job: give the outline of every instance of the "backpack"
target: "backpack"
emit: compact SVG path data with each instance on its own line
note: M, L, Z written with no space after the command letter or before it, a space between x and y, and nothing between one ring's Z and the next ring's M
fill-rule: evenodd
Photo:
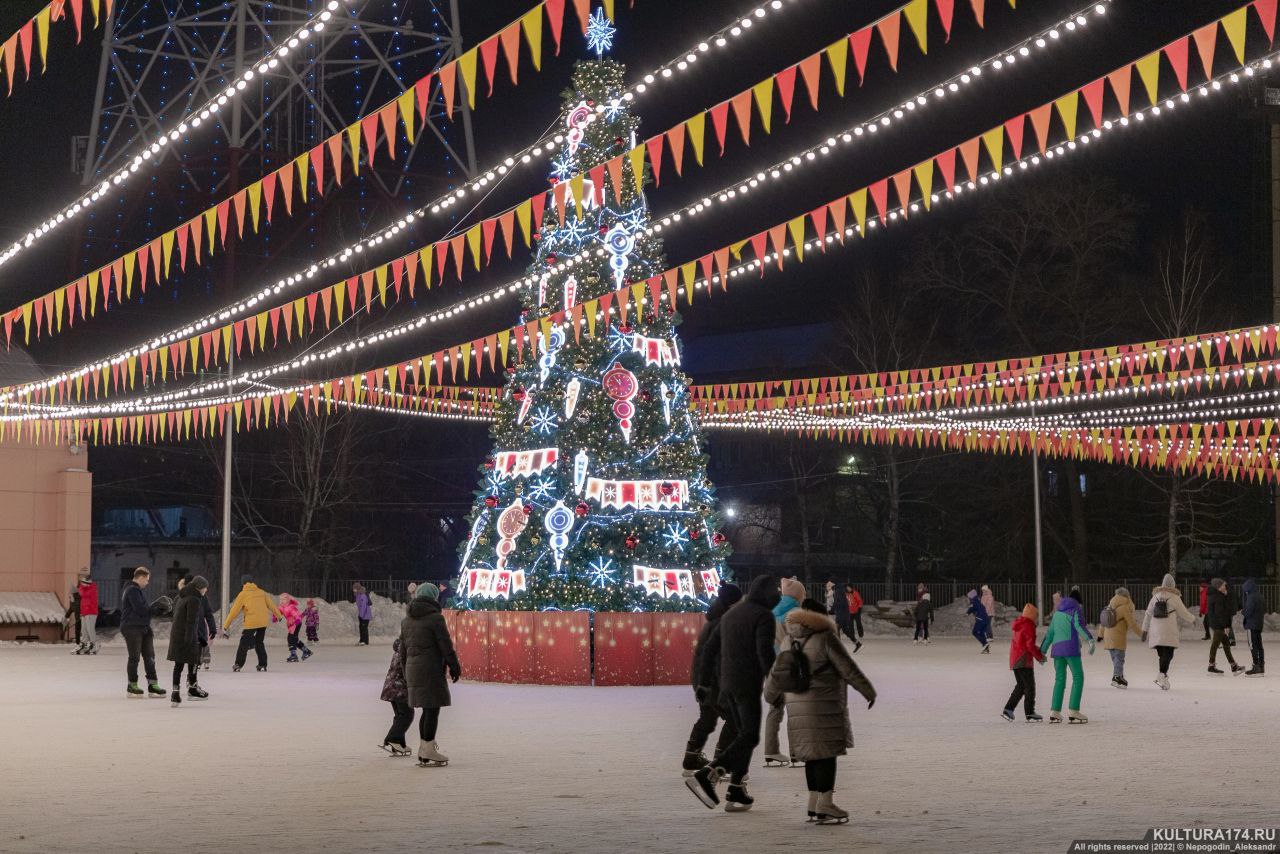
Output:
M773 676L778 689L787 693L804 693L810 689L812 674L810 663L804 651L804 643L793 640L789 648L784 650L777 656L773 668Z
M1167 618L1169 615L1168 603L1167 599L1156 598L1152 608L1152 614L1153 618Z
M1116 626L1117 622L1117 614L1114 608L1107 606L1102 609L1099 620L1100 625L1104 628L1112 628Z

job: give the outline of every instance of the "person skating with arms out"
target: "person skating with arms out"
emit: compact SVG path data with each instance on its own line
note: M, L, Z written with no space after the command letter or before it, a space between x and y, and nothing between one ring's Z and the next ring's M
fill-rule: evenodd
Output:
M195 576L181 584L172 620L167 659L174 663L172 681L171 704L176 707L182 703L180 688L182 670L187 671L188 697L194 700L204 700L209 696L198 684L196 672L201 660L202 637L206 646L209 635L209 626L203 615L202 600L209 585L203 577Z
M127 669L128 684L127 692L130 697L141 697L145 696L164 697L167 692L159 685L155 661L154 636L151 624L151 609L142 590L150 583L151 573L146 567L139 567L134 571L132 580L123 587L120 611L120 633L125 639L128 652ZM148 684L146 693L138 685L138 667L140 658L143 663Z
M1015 686L1002 712L1002 717L1011 722L1015 720L1015 710L1021 700L1024 704L1026 722L1040 722L1043 718L1035 712L1036 684L1033 664L1038 663L1043 664L1046 658L1036 642L1038 609L1029 603L1024 606L1022 613L1011 625L1010 667L1015 679Z
M451 706L451 695L446 675L455 684L462 673L438 600L439 590L435 584L425 583L419 586L402 622L400 637L409 707L423 709L419 722L420 743L418 753L419 766L443 766L448 764L449 757L440 752L436 738L441 707Z
M764 688L765 701L771 704L783 702L787 708L789 745L793 756L804 761L808 788L808 817L820 824L847 823L848 813L833 803L837 758L845 754L854 744L849 716L847 687L853 687L867 701L869 710L874 704L877 694L837 635L837 625L820 603L807 598L799 608L790 611L783 622L787 637L782 651L775 660Z
M719 655L721 688L720 701L735 729L735 738L725 748L716 764L709 764L685 781L689 789L707 808L712 809L721 801L715 787L727 776L729 780L725 809L730 813L749 810L754 801L746 790L747 777L753 753L760 740L761 716L761 697L764 681L773 663L775 625L772 610L781 598L777 580L767 575L753 579L746 597L727 612L708 639L707 656Z
M1234 676L1244 672L1244 668L1235 662L1228 641L1227 633L1230 629L1234 613L1231 598L1228 593L1227 584L1223 579L1214 578L1210 583L1206 624L1212 632L1212 638L1209 656L1208 673L1220 676L1224 672L1217 668L1215 662L1217 650L1221 647Z
M684 776L691 776L709 763L702 750L719 721L724 720L712 762L717 761L724 748L734 739L735 731L719 705L719 659L705 655L708 639L725 613L742 598L741 589L732 584L722 584L715 599L708 609L705 623L700 633L694 652L691 670L691 683L699 709L699 717L691 729L682 766Z
M1068 596L1063 598L1051 621L1045 637L1040 646L1042 652L1050 651L1054 659L1055 675L1049 722L1059 724L1062 720L1061 710L1065 690L1068 668L1071 673L1072 686L1068 711L1068 723L1088 724L1088 718L1080 711L1084 677L1081 656L1081 640L1087 642L1090 656L1095 652L1095 641L1085 625L1081 615L1081 606L1075 598Z
M257 657L257 671L267 671L268 659L264 641L268 621L273 615L277 620L282 618L279 608L269 595L254 584L252 576L242 575L242 589L233 602L223 622L224 638L234 620L242 611L245 618L232 672L239 672L245 663L249 649L254 649Z
M301 660L305 661L313 654L306 645L300 641L298 636L302 627L303 619L302 613L299 609L297 601L287 594L281 594L279 606L281 615L286 625L288 646L290 654L286 660L287 664L299 662L298 651L301 650L302 654Z
M793 757L782 753L780 745L780 732L784 714L784 704L780 701L770 705L765 721L764 736L764 758L766 767L790 767L793 763ZM781 598L772 611L775 622L774 650L776 654L786 641L784 622L786 614L798 607L806 597L806 591L802 582L795 578L784 578L781 582Z
M982 647L981 654L990 654L990 616L986 610L976 590L970 590L967 595L969 602L969 607L966 613L974 615L974 622L971 633Z
M1113 665L1112 686L1121 689L1126 689L1129 685L1124 675L1128 636L1131 632L1136 637L1142 637L1142 630L1135 613L1135 607L1127 588L1119 587L1100 616L1100 624L1104 649L1109 652Z

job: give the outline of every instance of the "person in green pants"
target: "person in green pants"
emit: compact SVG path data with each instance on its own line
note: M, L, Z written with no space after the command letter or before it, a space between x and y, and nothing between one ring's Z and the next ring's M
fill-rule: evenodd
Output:
M1072 685L1068 715L1068 723L1087 723L1088 719L1080 710L1083 687L1083 676L1081 640L1087 641L1090 656L1095 652L1095 641L1084 624L1080 604L1075 598L1068 596L1063 598L1051 621L1049 629L1040 647L1042 652L1048 652L1054 657L1055 677L1049 723L1060 723L1062 719L1061 711L1068 667L1071 671Z

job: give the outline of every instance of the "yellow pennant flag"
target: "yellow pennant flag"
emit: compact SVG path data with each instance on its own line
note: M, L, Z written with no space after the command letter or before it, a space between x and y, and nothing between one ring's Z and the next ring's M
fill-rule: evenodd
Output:
M309 152L305 152L293 160L296 167L301 198L304 204L308 201L309 167L310 169L310 156Z
M305 308L305 297L300 297L293 302L293 306L296 326L296 332L300 337L303 333L303 327ZM224 345L229 348L230 342L231 326L224 327Z
M415 114L414 116L415 102L414 87L409 87L397 100L401 119L405 129L406 137L410 145L415 144L416 133Z
M482 227L478 223L470 228L466 234L466 240L477 272L481 267L481 249Z
M216 207L211 207L206 210L203 215L204 219L204 226L208 239L208 251L211 256L214 252L216 239L217 235L217 212Z
M922 53L927 54L927 0L911 0L902 10L905 17L921 49Z
M1068 94L1056 100L1055 104L1064 127L1068 139L1073 139L1075 135L1079 95L1078 91L1073 91Z
M467 96L469 107L475 109L475 101L477 66L477 48L473 47L458 58L458 67L461 73Z
M164 277L167 278L170 276L171 260L175 236L175 231L171 230L163 235L161 239Z
M1000 125L982 134L982 138L994 167L995 171L999 171L1003 164L1003 152L1004 126Z
M56 330L60 332L62 324L62 319L65 301L65 296L67 288L59 288L55 293L55 302Z
M1220 22L1239 63L1244 64L1244 55L1245 39L1248 5L1246 5L1220 19Z
M770 133L771 114L774 86L774 79L772 76L753 86L753 92L762 125L766 133Z
M433 253L431 245L419 250L419 260L423 272L425 286L428 290L432 285L432 263Z
M543 10L541 4L532 9L521 18L521 26L530 48L531 56L535 69L540 70L541 62L542 20Z
M1161 50L1157 50L1138 60L1134 64L1137 69L1146 89L1151 105L1157 104L1158 96L1158 80Z
M803 214L790 220L787 224L792 240L795 251L799 262L803 262L804 252L805 220L805 216Z
M629 160L637 193L641 192L643 188L645 155L645 147L642 143L630 150L627 155Z
M837 91L841 97L844 93L849 43L848 38L843 37L826 48L826 52L833 74Z
M867 206L867 189L863 188L847 196L849 201L859 228L859 234L865 237L866 230L865 226Z
M915 166L913 170L918 184L922 193L922 201L927 211L931 208L932 183L934 168L934 160L931 158Z
M583 199L585 179L583 174L579 173L570 179L569 186L572 199L574 203L577 216L580 220L584 217Z
M516 209L516 216L523 240L526 247L530 246L532 204L531 200L525 200Z
M681 266L680 270L683 283L685 288L687 301L691 305L693 298L694 286L696 275L696 262L690 262Z
M696 160L699 166L703 166L704 139L706 116L706 112L701 112L686 121L687 137L693 148Z
M346 130L352 164L353 173L358 176L360 167L361 135L360 122L358 121L347 126Z
M265 347L265 338L267 330L268 312L264 311L256 315L255 320L258 350L263 351Z
M134 268L136 264L137 252L133 251L126 254L124 260L125 282L125 290L126 298L131 298L131 292L134 275Z
M96 316L96 305L100 274L99 271L93 271L87 276L90 302L90 317Z
M343 322L346 303L347 282L344 280L334 284L334 303L336 310L337 318L339 323Z
M381 306L386 307L386 302L388 271L388 265L384 264L375 269L375 277Z
M248 201L251 214L251 218L254 232L257 233L259 229L259 220L263 189L261 179L248 187Z
M46 5L38 14L35 19L39 49L42 63L42 73L47 70L47 53L50 27L51 5Z

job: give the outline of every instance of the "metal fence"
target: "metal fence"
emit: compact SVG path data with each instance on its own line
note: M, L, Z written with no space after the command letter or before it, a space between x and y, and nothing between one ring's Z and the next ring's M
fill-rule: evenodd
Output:
M354 600L352 586L357 583L363 585L368 593L406 603L408 598L407 587L411 580L390 578L380 579L338 579L272 578L255 576L255 584L274 595L285 591L296 599L318 598L329 602ZM117 579L97 580L101 605L104 609L118 609L124 581ZM176 597L177 589L161 589L155 583L147 587L146 596L151 601L163 596ZM220 601L220 579L210 578L209 600L217 608ZM233 578L229 599L233 599L241 587L237 579ZM450 591L456 589L456 581L430 580L439 586L448 584Z

